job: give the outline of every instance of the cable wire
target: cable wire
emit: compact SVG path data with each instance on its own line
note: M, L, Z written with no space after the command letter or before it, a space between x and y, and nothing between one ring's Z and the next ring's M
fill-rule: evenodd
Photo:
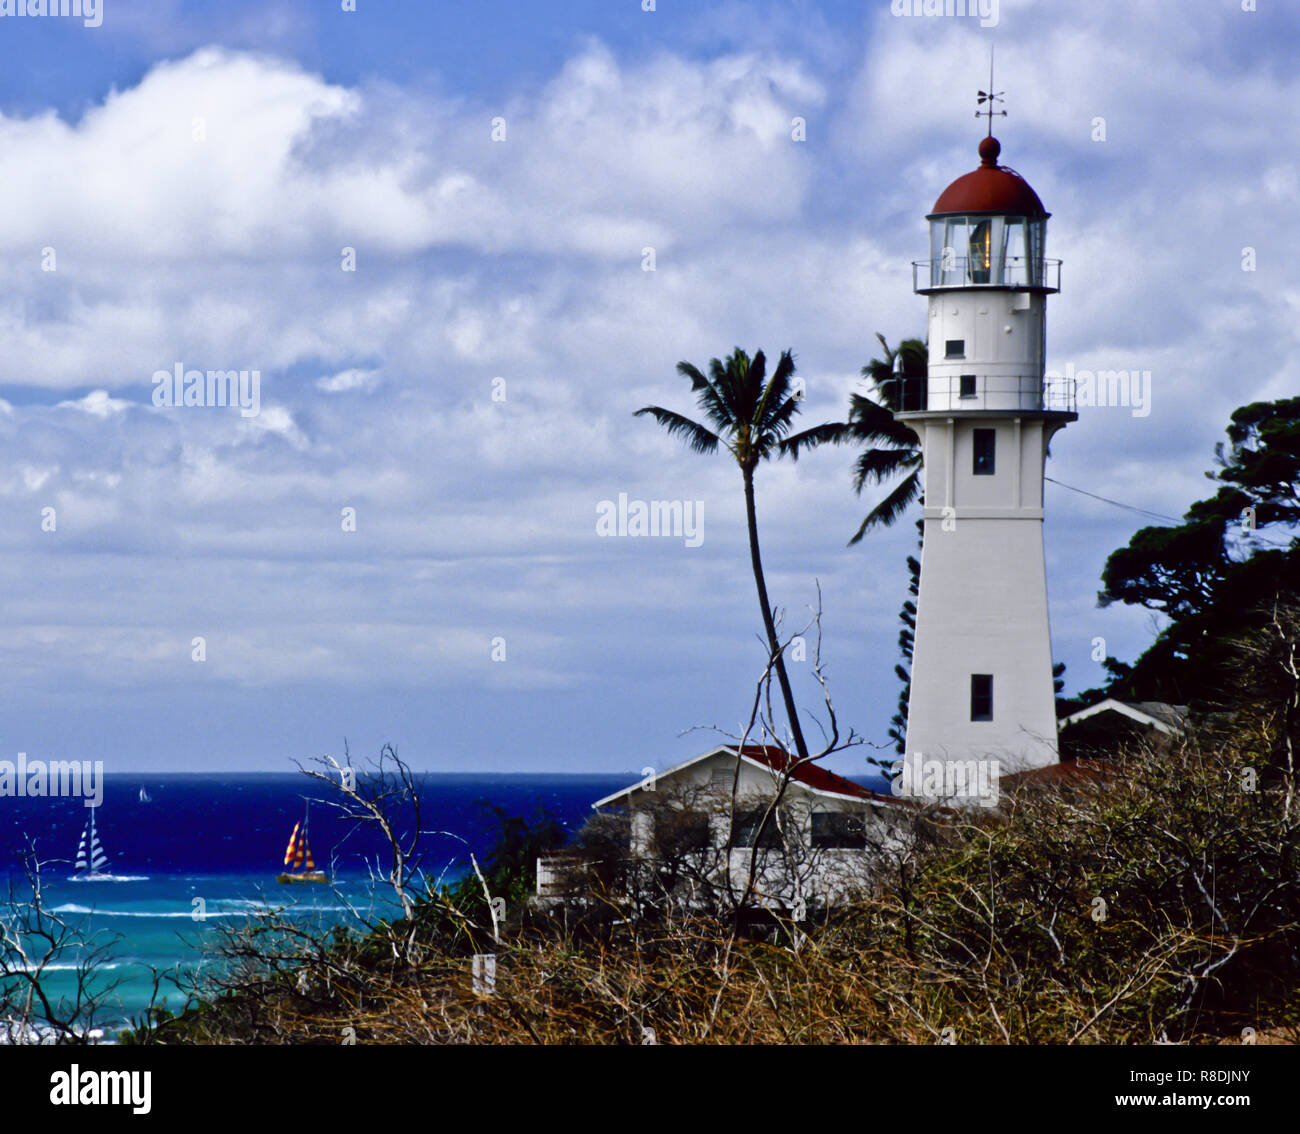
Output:
M1043 477L1047 481L1067 489L1126 510L1150 517L1170 522L1176 524L1182 524L1183 520L1133 506L1101 496L1073 486L1067 485L1050 477Z

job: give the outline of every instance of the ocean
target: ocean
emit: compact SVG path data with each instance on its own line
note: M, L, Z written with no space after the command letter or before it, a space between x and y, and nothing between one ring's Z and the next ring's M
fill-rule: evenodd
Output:
M291 830L304 815L304 795L321 801L328 789L299 774L119 774L106 776L103 802L94 814L111 881L72 881L76 849L90 812L79 798L0 798L0 866L19 901L24 898L20 855L28 837L36 842L46 906L111 946L105 978L116 983L96 1024L107 1039L146 1009L152 989L149 966L193 973L219 924L243 924L274 909L313 924L360 925L350 906L365 916L386 915L393 910L392 891L373 881L370 870L384 848L376 835L353 827L320 801L310 808L310 845L318 867L329 871L335 885L277 885ZM500 826L492 807L530 819L547 811L573 832L584 822L592 802L638 779L635 773L613 775L429 774L422 776L423 869L431 879L453 882L469 870L470 851L482 862L494 843ZM76 957L60 957L50 971L47 987L56 996L71 989ZM158 1001L175 1010L184 1000L175 990Z

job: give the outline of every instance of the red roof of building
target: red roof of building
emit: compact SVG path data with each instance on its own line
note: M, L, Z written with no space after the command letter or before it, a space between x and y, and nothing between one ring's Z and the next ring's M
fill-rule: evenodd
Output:
M807 762L794 767L789 777L815 790L896 804L906 802L894 797L874 792L846 778L831 772L813 762ZM797 758L777 746L747 745L741 749L743 755L767 766L778 773L783 773ZM734 746L728 746L732 752L736 750Z
M1110 770L1103 762L1082 759L1074 761L1064 761L1025 771L1014 773L1001 777L1000 785L1003 789L1012 790L1025 784L1050 784L1102 782L1107 778Z
M745 745L741 751L743 756L780 774L790 769L790 778L813 790L911 809L922 809L927 806L923 801L874 792L844 777L831 772L811 761L800 764L795 757L778 746L766 745ZM659 778L668 777L702 760L722 752L736 753L736 745L723 745L659 773ZM646 789L643 781L595 802L592 806L597 809Z
M956 179L939 196L930 215L984 213L1039 217L1049 216L1037 194L1020 175L1008 167L996 164L1001 148L996 138L987 137L980 142L981 165L975 170Z

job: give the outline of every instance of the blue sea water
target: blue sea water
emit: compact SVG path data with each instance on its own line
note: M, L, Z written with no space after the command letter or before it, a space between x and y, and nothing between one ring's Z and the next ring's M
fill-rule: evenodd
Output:
M219 925L243 924L278 909L303 922L360 925L350 906L364 917L384 916L392 910L392 892L372 879L384 845L376 835L347 823L324 802L329 789L298 775L106 775L103 803L96 811L96 825L112 881L78 881L72 879L76 847L90 812L79 798L0 798L0 866L22 899L21 854L28 839L35 839L46 906L112 946L106 977L117 982L105 1014L96 1022L108 1035L144 1011L151 993L150 967L194 972ZM582 825L593 801L637 779L635 775L538 775L428 774L421 778L423 869L432 880L454 881L468 870L471 851L482 863L500 828L492 807L530 819L545 810L572 831ZM329 871L334 885L277 885L290 832L304 814L304 797L310 797L310 844L318 867ZM47 983L56 996L70 986L76 956L59 957ZM184 997L173 991L158 1001L178 1008ZM151 802L139 802L142 787Z

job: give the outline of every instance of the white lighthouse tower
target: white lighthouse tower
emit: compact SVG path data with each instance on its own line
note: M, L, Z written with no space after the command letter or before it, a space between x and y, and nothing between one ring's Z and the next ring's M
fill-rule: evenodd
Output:
M993 136L979 142L980 167L954 181L938 198L930 215L930 259L913 264L915 292L928 296L928 377L904 380L899 417L916 431L923 447L924 533L906 735L905 782L915 785L941 761L950 773L971 760L995 761L1001 775L1058 762L1058 751L1042 533L1044 464L1052 435L1077 417L1070 387L1044 383L1045 297L1059 290L1060 261L1044 259L1047 213L1032 187L1014 171L997 163L1002 146Z

